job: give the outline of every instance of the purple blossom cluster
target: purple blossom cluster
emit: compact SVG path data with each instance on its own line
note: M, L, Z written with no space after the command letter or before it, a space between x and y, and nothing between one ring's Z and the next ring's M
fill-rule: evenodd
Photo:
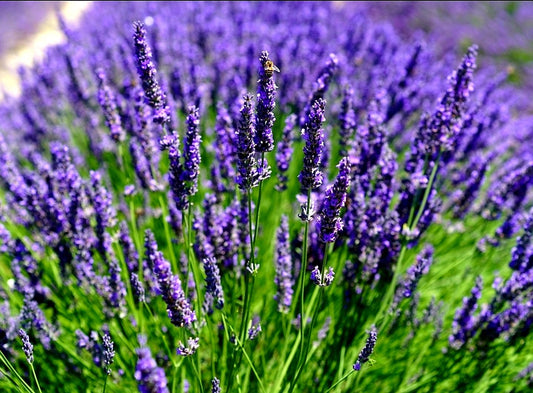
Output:
M165 259L163 255L159 250L153 234L150 230L147 230L145 236L145 254L149 268L153 273L158 283L157 291L162 297L167 306L168 315L172 323L179 327L191 327L193 323L197 320L196 314L192 309L189 301L186 296L182 286L182 283L178 275L172 274L170 263Z
M77 347L87 351L91 354L95 365L103 369L107 375L111 374L111 369L110 367L114 360L115 355L114 344L109 333L105 332L101 336L95 331L91 331L89 336L85 335L81 330L76 330L77 342Z
M146 338L144 338L141 343L142 346L135 351L138 357L134 375L139 384L139 391L142 393L168 393L167 380L163 368L159 367L153 358L149 348L145 346Z
M95 3L76 31L60 20L66 43L49 49L43 60L20 72L22 94L0 102L0 275L0 350L10 356L18 331L28 363L33 363L32 345L40 345L55 357L68 334L76 330L77 346L90 352L94 363L109 375L117 356L123 366L128 336L149 332L150 347L144 337L126 350L137 355L135 370L120 370L136 380L140 392L169 392L165 368L184 364L173 378L185 387L185 376L202 390L210 381L213 393L222 391L218 378L205 380L207 367L224 382L243 381L240 363L257 361L249 346L267 351L273 332L289 341L298 333L300 354L284 370L294 370L289 390L310 388L297 378L306 374L311 337L318 332L317 352L322 343L346 349L362 324L374 318L381 324L402 306L409 330L408 343L424 325L434 324L433 343L445 329L443 305L433 298L428 306L418 284L433 263L434 248L426 245L414 259L418 243L445 247L432 239L439 230L456 224L497 222L484 243L497 245L521 231L511 254L509 277L494 282L491 302L481 305L481 277L455 313L448 336L449 348L458 350L470 344L486 349L499 338L513 342L528 335L533 323L533 212L525 213L532 201L533 171L531 117L522 115L529 102L519 88L508 83L514 72L501 72L493 63L476 65L488 49L471 44L461 61L431 43L433 35L418 35L416 40L404 39L390 26L367 18L356 5L320 3ZM378 332L373 325L352 369L359 372L373 354ZM73 329L61 329L66 315L90 304L96 311ZM238 333L239 345L224 346L223 361L213 347L213 364L204 365L203 347L228 341L235 345ZM257 391L270 365L267 358L246 384ZM316 319L306 318L316 310L325 326L314 331ZM265 314L271 309L281 322L278 328ZM229 375L221 375L218 368L233 362ZM321 389L335 382L316 376ZM69 359L68 372L83 374ZM55 305L71 295L73 304ZM344 302L326 307L321 300ZM150 351L156 344L169 353ZM376 6L362 6L372 15ZM289 325L296 317L300 330ZM169 318L157 318L166 309Z

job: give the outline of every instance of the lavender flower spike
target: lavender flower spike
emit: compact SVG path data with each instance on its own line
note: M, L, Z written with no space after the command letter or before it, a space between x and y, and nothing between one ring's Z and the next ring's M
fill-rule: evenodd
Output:
M248 339L252 341L256 339L260 332L262 332L259 316L256 315L252 320L251 325L251 326L248 330Z
M135 379L137 380L140 393L169 393L167 386L167 380L163 369L157 366L157 362L153 359L149 348L144 347L136 350L138 357L138 359L134 375ZM139 341L145 341L145 339Z
M184 145L183 164L179 180L182 185L179 189L182 191L178 198L177 203L178 209L183 210L187 209L189 205L189 197L195 195L198 189L198 179L200 168L200 160L201 162L200 149L201 137L199 131L199 112L198 108L194 106L190 106L187 118L187 130Z
M353 366L354 371L358 371L362 368L360 367L369 360L369 356L373 353L374 348L377 341L377 331L375 327L376 326L372 326L367 338L365 346L361 351L356 362Z
M321 241L325 243L334 242L343 227L343 222L340 216L341 210L344 206L346 201L346 195L349 183L350 167L349 159L345 157L338 163L339 173L333 185L328 187L320 210L317 225L317 229Z
M236 178L236 182L241 190L246 191L258 185L260 179L257 166L257 162L255 158L255 144L253 139L255 131L252 115L252 96L247 94L243 97L244 102L240 112L241 118L236 132L237 140L237 166L238 174Z
M199 338L189 338L187 341L187 346L186 346L180 341L178 345L177 351L176 351L179 356L187 357L192 355L196 352L199 347Z
M322 278L322 274L318 266L315 266L315 267L311 273L310 278L311 281L316 285L322 287L326 287L331 285L334 279L335 275L334 271L332 267L329 267L328 272L324 274Z
M288 312L292 302L294 279L293 280L291 253L290 245L288 221L287 216L283 215L281 219L281 224L277 232L277 248L276 270L275 283L277 288L277 292L274 298L278 303L278 311L284 313Z
M216 259L212 257L208 257L203 260L203 263L206 274L206 291L212 295L214 299L216 299L215 307L220 310L224 307L224 295L222 287L221 282L220 272L216 262Z
M221 381L217 378L215 376L212 380L212 386L211 393L221 393L220 382Z
M477 308L479 300L481 296L482 286L482 280L480 276L477 276L474 288L472 289L471 296L463 298L463 308L457 309L454 320L452 324L452 334L449 338L449 343L452 348L459 349L475 334L476 319L473 314Z
M287 189L288 178L286 174L289 168L293 152L292 141L292 132L297 120L297 116L294 114L290 114L285 121L285 126L282 135L282 139L278 142L276 154L276 163L278 171L278 177L279 181L276 186L276 190L283 191Z
M143 22L136 21L133 25L135 31L133 36L136 56L138 73L141 80L143 89L149 105L155 110L154 123L164 124L170 121L170 110L168 106L166 97L161 88L157 80L157 71L152 60L152 52L146 38L146 31Z
M403 283L403 296L406 298L411 297L413 293L416 289L418 283L423 274L427 274L433 258L433 248L430 244L423 249L421 253L417 256L416 263L407 270L407 274L406 278Z
M326 101L320 98L313 103L310 111L309 118L302 131L302 136L305 142L304 151L303 168L298 178L302 186L302 191L313 190L321 186L323 181L323 175L320 171L320 167L324 145L324 133L321 127L325 119L324 113Z
M181 180L181 176L183 171L183 167L180 161L179 136L175 132L171 134L163 136L159 142L161 150L168 150L169 162L169 168L168 181L176 207L183 209L184 197L187 193L185 186Z
M21 328L18 333L18 334L21 339L23 344L22 348L25 354L28 363L32 364L34 360L33 353L33 346L30 341L29 337L25 330Z
M272 129L275 121L274 110L275 104L274 100L277 87L275 84L273 76L274 71L280 71L271 60L267 51L263 51L259 59L262 66L260 73L260 78L258 82L258 87L256 111L256 133L255 137L256 151L262 153L272 151L274 147L274 143Z
M157 278L161 294L167 306L167 311L172 323L179 327L190 327L197 318L189 303L182 288L181 282L178 276L172 274L170 263L164 258L162 253L158 249L152 232L148 229L145 235L146 257Z
M108 84L106 78L104 71L101 69L97 69L97 76L99 80L98 101L103 111L105 122L110 131L111 138L116 142L122 142L125 138L125 130L122 128L121 119L117 109L116 96Z
M103 339L103 365L106 372L109 376L111 374L111 370L110 365L113 363L115 354L114 348L114 344L109 334L104 334Z

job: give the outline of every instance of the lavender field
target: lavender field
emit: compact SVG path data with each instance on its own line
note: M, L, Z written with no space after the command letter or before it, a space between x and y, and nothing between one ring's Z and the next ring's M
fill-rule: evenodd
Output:
M533 81L533 4L521 3L131 2L95 2L75 28L58 15L65 43L49 48L43 59L19 72L21 91L0 101L0 392L61 392L251 392L274 393L319 392L527 392L533 388L533 131L533 105L529 96Z

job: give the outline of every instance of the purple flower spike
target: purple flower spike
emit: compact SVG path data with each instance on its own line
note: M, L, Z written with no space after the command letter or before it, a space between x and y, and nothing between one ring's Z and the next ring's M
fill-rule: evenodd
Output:
M311 281L316 285L322 287L326 287L331 285L334 279L335 274L333 268L331 267L328 268L328 272L324 274L322 278L322 274L318 266L315 266L315 267L311 273L310 278Z
M475 334L477 322L475 317L473 315L478 306L478 302L481 296L482 286L482 280L480 276L476 278L476 282L474 288L472 289L471 296L463 298L463 304L462 308L457 309L452 326L453 333L449 338L449 343L452 348L459 349Z
M193 355L197 350L199 347L199 338L189 338L187 341L187 346L186 346L180 341L178 345L177 351L177 355L185 357Z
M517 238L516 245L512 250L512 257L509 265L512 269L517 270L524 273L531 269L533 261L531 261L531 252L532 254L531 242L533 235L533 209L528 214L525 221L524 226L524 232L521 236Z
M224 307L224 295L222 287L221 282L220 272L216 262L216 259L212 257L208 257L203 260L203 263L206 274L206 291L216 300L215 307L220 310Z
M24 329L20 328L18 334L21 339L23 344L22 348L27 360L29 364L33 363L34 359L33 354L33 346L30 341L29 337Z
M168 150L169 162L169 170L168 179L170 188L172 192L172 196L177 208L182 210L184 202L184 197L186 194L185 186L181 179L183 167L180 161L179 136L175 133L168 135L166 135L159 141L161 150Z
M220 380L219 379L215 377L212 381L212 386L211 393L221 393L220 382Z
M330 54L328 60L325 65L320 71L318 76L313 86L313 90L309 98L307 106L305 112L304 111L306 117L303 118L301 124L304 125L309 122L311 117L312 107L317 100L324 98L325 94L329 88L331 82L333 77L338 69L338 57L334 54Z
M143 347L136 350L138 359L134 375L135 379L137 380L140 393L169 393L167 380L163 369L157 366L156 362L151 355L150 349L146 347Z
M152 60L152 52L146 38L146 31L143 23L138 21L133 24L135 30L133 35L137 65L137 69L148 104L155 110L154 119L155 123L164 124L170 121L170 110L168 106L166 97L161 88L157 79L157 71Z
M190 106L187 118L187 131L184 143L183 165L180 174L179 181L181 185L178 189L182 191L176 202L178 209L185 210L189 207L189 198L197 193L198 187L198 179L200 168L200 160L201 162L200 149L201 137L199 131L199 112L198 108L194 106Z
M293 152L292 141L292 133L298 117L294 114L292 114L286 118L284 130L283 129L282 137L277 146L276 157L276 161L278 172L279 183L275 186L278 191L284 191L287 187L288 178L286 172L288 171Z
M334 242L343 227L343 222L340 216L341 210L345 205L350 173L350 164L349 160L346 156L338 163L339 173L333 185L327 188L320 212L317 224L317 229L321 241L325 243Z
M100 69L97 72L97 76L99 80L98 101L102 109L107 127L110 129L110 137L116 142L122 142L125 138L125 132L122 126L119 112L118 112L115 94L107 82L104 70Z
M167 306L167 311L172 323L179 327L191 327L192 323L196 320L196 316L190 305L190 304L184 293L179 277L172 274L170 263L164 258L162 253L158 249L152 232L147 230L145 235L146 257L157 278L159 286L159 290Z
M257 186L259 183L260 177L255 156L256 153L254 140L255 128L253 122L252 99L254 98L248 94L244 96L244 102L240 112L241 116L238 128L236 131L237 141L237 166L238 174L236 178L236 182L241 190L245 191Z
M248 339L251 341L257 338L257 337L262 330L260 322L259 316L255 316L252 320L252 325L249 329L248 332Z
M104 334L103 338L103 365L106 372L109 376L111 373L111 369L110 367L114 360L115 353L114 348L114 344L109 334Z
M369 360L369 356L373 353L374 348L377 341L377 331L375 327L376 326L372 326L367 338L365 346L361 351L356 362L353 366L354 371L358 371L362 368L360 367Z
M277 292L274 298L278 303L278 311L284 313L288 312L292 302L294 281L292 269L292 262L290 245L288 221L287 217L283 215L281 220L281 224L277 232L277 247L276 270L275 283L277 287Z
M256 151L262 153L272 151L274 147L274 143L272 129L275 121L274 110L275 104L274 100L277 87L274 81L273 75L274 71L280 72L270 58L267 51L263 51L259 59L262 66L260 73L260 78L258 82L258 87L256 111L256 133L255 137Z
M350 137L351 139L355 134L357 125L355 112L353 106L353 101L354 89L348 84L343 90L343 96L341 112L339 116L340 129L339 127L340 141L339 140L340 147L339 154L345 158L348 154Z
M429 245L423 249L421 253L417 256L416 263L407 270L407 276L403 283L403 296L407 298L412 296L422 275L427 274L433 259L433 247Z
M320 171L320 167L324 145L324 132L321 127L325 119L324 115L326 102L322 99L318 99L313 104L310 111L309 120L305 125L302 131L302 136L305 142L304 151L303 168L299 176L299 180L302 186L302 191L313 190L318 188L322 185L323 179L323 175Z

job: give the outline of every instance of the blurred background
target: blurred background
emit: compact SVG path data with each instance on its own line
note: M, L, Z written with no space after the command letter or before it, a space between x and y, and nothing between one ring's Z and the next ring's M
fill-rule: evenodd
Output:
M356 7L373 19L390 23L403 38L412 39L418 30L429 34L433 45L440 48L442 53L456 52L461 54L472 43L479 44L481 56L490 56L492 60L507 65L512 73L516 68L516 81L533 88L533 15L533 2L359 2L350 2L338 1L333 4L337 7ZM47 46L61 43L64 37L59 29L57 15L59 11L70 28L74 27L82 14L93 2L89 1L45 2L25 2L5 1L0 4L0 98L7 93L11 95L18 93L17 68L21 65L30 65L32 61L40 57Z
M89 1L48 2L26 1L2 1L0 5L0 34L2 38L0 42L0 99L5 93L16 94L18 90L17 68L21 65L29 65L43 54L45 48L50 45L61 43L64 38L59 29L56 13L60 12L68 23L75 24L81 14L91 5Z

